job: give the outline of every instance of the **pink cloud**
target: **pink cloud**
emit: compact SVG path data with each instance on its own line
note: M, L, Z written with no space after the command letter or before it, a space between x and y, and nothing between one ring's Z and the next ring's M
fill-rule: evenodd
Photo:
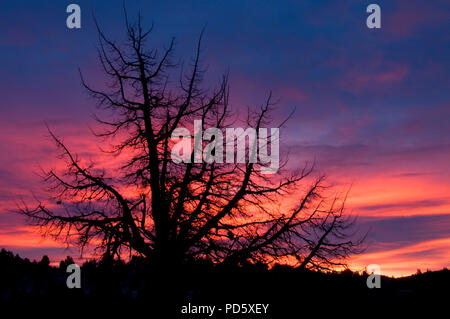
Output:
M359 66L355 66L342 76L338 81L338 86L350 92L357 93L367 89L376 89L381 86L390 85L402 82L409 73L410 69L408 65L382 62L374 62L367 67L363 68Z
M400 37L407 37L412 35L416 32L420 31L421 28L426 27L435 27L449 19L448 11L442 10L440 9L439 5L431 5L426 1L399 1L397 4L397 10L393 12L386 11L386 21L383 27L390 34Z
M390 70L376 74L373 77L375 82L381 84L389 84L394 83L401 82L409 72L409 67L405 65L399 65L394 67Z
M309 94L304 90L298 87L285 87L277 90L277 95L279 95L283 100L290 99L297 101L301 103L307 103L309 99Z
M36 37L35 37L27 30L23 28L19 27L12 27L8 29L4 38L2 41L4 45L17 46L23 47L30 46L36 43Z

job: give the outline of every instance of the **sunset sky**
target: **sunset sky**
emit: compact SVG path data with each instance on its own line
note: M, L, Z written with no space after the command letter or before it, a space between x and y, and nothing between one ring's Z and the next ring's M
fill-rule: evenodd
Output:
M206 83L213 87L223 72L229 71L232 103L237 110L264 103L270 90L278 102L275 118L281 118L296 110L290 121L281 130L282 154L289 151L290 166L316 159L319 172L324 172L338 189L351 189L348 201L348 211L359 216L358 228L370 231L365 252L350 260L350 266L359 270L370 264L379 264L383 274L398 276L412 274L419 268L435 270L450 266L450 6L449 0L423 1L311 1L187 0L179 1L128 1L127 10L133 18L139 9L147 25L155 24L151 45L164 48L175 35L177 55L188 62L194 53L196 41L202 28L206 26L203 45L203 63L207 68ZM0 1L0 88L0 248L6 248L24 257L40 259L46 253L53 262L77 252L49 239L43 239L27 225L22 217L11 212L19 199L42 194L39 167L50 167L58 162L46 130L46 123L76 152L83 156L97 157L97 141L90 132L95 104L81 86L78 71L80 67L88 83L104 84L97 58L97 35L92 17L93 13L103 30L111 37L119 41L124 39L124 21L121 0L97 1ZM66 28L66 6L71 3L79 3L82 13L82 29ZM366 6L375 2L381 6L382 29L366 28Z

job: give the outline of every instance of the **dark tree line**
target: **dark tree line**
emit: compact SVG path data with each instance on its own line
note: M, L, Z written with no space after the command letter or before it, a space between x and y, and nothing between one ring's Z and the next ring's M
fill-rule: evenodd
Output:
M269 318L293 318L307 314L336 315L336 311L350 316L368 309L382 312L398 310L403 314L408 311L415 312L420 308L443 307L448 299L447 283L450 279L450 271L446 269L438 271L428 271L410 276L398 278L381 277L382 289L368 289L366 285L367 273L358 273L347 270L340 272L321 272L300 270L287 266L276 265L269 270L266 265L258 263L254 264L247 263L238 267L203 261L189 265L185 265L181 271L185 274L178 284L183 296L180 303L170 309L164 309L164 318L192 318L192 316L180 316L180 307L190 302L194 304L221 304L225 302L242 303L269 303ZM23 259L3 249L0 252L0 270L3 275L0 287L0 305L5 312L8 307L16 313L25 307L35 312L45 313L49 311L56 314L67 313L69 308L105 316L117 317L122 310L129 316L135 312L140 315L144 308L152 318L158 314L148 301L152 299L153 272L147 270L152 264L144 257L134 257L127 262L115 260L111 263L104 260L88 260L81 266L82 282L81 289L67 289L66 284L66 267L74 261L69 257L62 261L58 267L50 266L45 255L40 262ZM214 315L214 318L226 318L231 316ZM254 318L249 315L244 318Z

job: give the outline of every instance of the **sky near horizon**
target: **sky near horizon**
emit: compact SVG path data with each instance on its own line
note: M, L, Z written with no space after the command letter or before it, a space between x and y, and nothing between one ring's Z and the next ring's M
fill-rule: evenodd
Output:
M275 118L286 116L295 108L295 114L281 131L282 152L288 150L293 164L315 159L321 172L325 172L335 187L351 188L347 205L348 211L359 216L358 227L370 230L366 252L349 260L353 269L361 269L370 264L379 264L383 274L398 276L412 274L419 268L435 270L450 266L450 25L450 3L446 1L278 1L220 0L148 1L126 1L129 15L133 18L139 9L147 25L154 23L151 45L166 47L173 35L176 39L176 54L187 61L193 56L200 31L206 26L203 45L203 64L207 67L206 82L212 86L229 70L232 102L237 109L262 104L271 90L277 101ZM19 198L41 193L41 183L37 173L40 167L56 166L55 152L46 132L46 123L81 156L96 156L97 147L89 129L96 104L81 86L78 71L79 67L89 83L103 83L97 57L97 35L92 16L96 17L104 32L119 42L124 39L124 21L121 0L97 1L0 1L0 89L0 248L6 248L25 257L39 259L45 253L55 262L67 255L77 255L76 251L49 239L43 239L27 225L22 217L12 213ZM67 29L66 24L66 6L71 3L80 4L82 14L82 29ZM381 8L381 29L367 29L366 24L366 6L376 2Z

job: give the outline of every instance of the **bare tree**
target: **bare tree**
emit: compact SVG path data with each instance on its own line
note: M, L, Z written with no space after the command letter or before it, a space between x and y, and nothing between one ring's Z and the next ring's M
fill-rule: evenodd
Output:
M351 230L354 220L343 212L345 199L325 198L326 186L323 176L313 178L313 165L306 165L294 174L283 165L277 175L261 175L259 163L187 163L176 163L171 160L172 134L177 127L191 127L194 119L201 119L204 127L216 127L223 130L235 123L237 117L230 109L228 75L224 75L215 89L205 89L202 80L204 73L201 67L201 35L189 68L183 68L183 64L174 62L174 40L162 51L146 48L152 29L143 30L140 17L133 25L126 18L127 40L122 46L111 40L98 28L99 40L99 61L110 81L106 89L96 89L86 83L81 74L82 84L97 101L100 108L109 112L107 117L95 117L102 130L94 132L96 136L109 139L109 149L103 150L112 156L125 156L115 170L100 169L93 163L88 164L70 151L62 139L49 130L51 136L67 165L64 171L53 170L45 171L44 177L51 195L51 201L39 201L36 208L23 203L21 213L27 216L32 224L41 226L43 232L83 247L92 244L106 256L120 258L126 252L146 257L161 266L181 264L187 260L206 259L214 262L235 264L258 261L266 263L293 262L304 268L326 269L338 265L345 265L345 257L359 251L362 239L354 239ZM270 96L263 106L248 112L246 124L257 129L271 122L270 114L273 104ZM285 206L286 199L296 200L290 209Z

